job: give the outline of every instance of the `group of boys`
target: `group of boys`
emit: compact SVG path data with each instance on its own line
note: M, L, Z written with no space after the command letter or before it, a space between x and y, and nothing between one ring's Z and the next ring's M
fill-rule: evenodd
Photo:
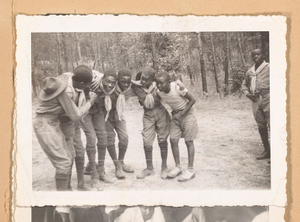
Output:
M78 190L88 190L84 183L84 161L85 149L89 160L88 169L91 173L91 185L98 190L103 190L100 180L106 183L114 183L113 179L105 173L105 162L106 148L115 166L115 176L119 179L125 179L126 173L133 173L131 166L125 164L124 160L128 145L128 137L124 115L126 100L131 97L137 97L144 110L143 119L143 129L142 133L144 150L147 167L136 176L138 180L154 174L152 155L153 145L156 135L160 149L162 161L161 172L161 179L174 178L182 174L177 180L181 182L187 181L195 177L195 172L193 168L194 156L194 146L193 141L197 136L198 127L193 108L196 101L180 81L171 81L170 75L166 72L157 72L148 66L141 72L139 80L132 80L132 72L124 68L117 73L112 70L107 70L102 74L84 65L80 65L75 68L73 73L65 73L57 77L47 77L42 84L42 89L39 96L40 101L37 107L34 123L34 130L42 148L56 169L55 181L57 190L72 190L71 183L71 175L74 159L77 173ZM182 136L185 140L188 152L188 168L183 172L180 163L179 140ZM176 167L169 172L167 165L168 145L167 140L169 136ZM86 138L86 149L81 142L81 129L85 132ZM116 151L115 140L116 134L118 138L118 156ZM98 164L96 164L96 150L98 154ZM171 113L166 111L171 109Z
M73 163L75 159L78 183L78 190L87 190L84 183L84 169L85 149L87 154L89 162L87 169L91 174L91 185L98 190L103 190L100 180L106 183L114 183L113 179L105 173L105 156L107 150L115 166L115 176L119 179L124 179L127 173L133 173L131 166L125 164L124 160L128 145L129 138L127 132L125 119L123 115L127 99L131 97L137 97L144 110L143 117L143 145L147 167L137 175L138 180L154 174L152 153L155 136L157 138L162 160L161 171L161 179L174 178L181 174L177 181L183 182L190 180L196 176L193 167L195 151L193 140L197 137L198 129L193 107L196 101L180 81L171 81L169 73L163 71L157 73L154 69L147 67L137 75L138 80L132 80L132 72L124 68L117 73L111 69L102 74L84 65L80 65L71 73L65 73L57 77L47 77L42 84L42 89L39 96L40 101L36 110L36 116L34 122L34 129L38 140L42 148L56 169L55 181L57 190L72 190L70 183ZM253 101L253 113L257 122L259 131L264 147L264 151L257 159L270 159L270 147L268 135L268 130L270 122L270 95L269 64L264 61L261 50L257 49L252 52L252 57L255 64L246 74L242 87L247 97ZM182 173L178 144L181 137L185 138L188 154L188 168ZM167 166L168 146L167 140L169 136L175 164L175 168L169 171ZM86 149L81 142L81 129L85 132L86 138ZM118 156L116 151L115 140L116 134L118 138ZM96 164L96 150L98 154L98 164Z

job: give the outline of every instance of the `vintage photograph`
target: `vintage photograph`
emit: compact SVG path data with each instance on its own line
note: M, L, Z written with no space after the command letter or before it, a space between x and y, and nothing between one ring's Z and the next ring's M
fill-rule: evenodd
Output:
M269 140L270 120L270 83L269 32L123 32L101 33L97 32L85 33L31 33L32 117L33 122L32 143L32 185L34 191L66 191L113 190L218 189L270 189L271 185L270 163L271 149Z
M19 206L72 205L104 205L108 206L123 205L131 206L144 205L192 206L239 205L247 206L260 205L284 206L286 197L286 106L285 77L286 63L285 54L286 46L285 39L286 29L285 18L281 16L236 17L156 16L103 15L99 16L18 16L17 23L16 79L15 146L15 178L16 200Z
M133 206L132 207L120 206L113 207L101 206L71 207L48 206L44 207L31 207L31 222L141 222L145 221L150 222L269 222L269 207L261 206L244 207L246 206L224 207L219 206L211 207L180 207L158 206Z

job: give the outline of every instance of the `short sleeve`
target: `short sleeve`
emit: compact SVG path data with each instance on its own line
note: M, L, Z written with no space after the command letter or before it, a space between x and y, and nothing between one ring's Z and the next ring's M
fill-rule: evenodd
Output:
M184 87L185 88L178 86L180 85L177 85L175 86L177 91L179 95L185 97L186 93L187 95L188 89Z

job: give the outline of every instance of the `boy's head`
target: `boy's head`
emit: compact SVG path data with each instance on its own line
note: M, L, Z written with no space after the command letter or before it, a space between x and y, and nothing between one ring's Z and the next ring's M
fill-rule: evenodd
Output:
M154 207L152 206L139 206L140 209L143 217L144 221L148 221L149 220L153 217L154 211Z
M93 79L93 75L92 71L88 66L84 65L80 65L76 67L73 72L74 74L72 78L73 82L73 87L81 90L87 88L91 85Z
M171 78L168 72L162 71L163 72L159 72L156 76L155 78L157 86L157 87L161 92L165 92L166 93L170 92L170 86Z
M146 67L142 72L141 79L141 83L143 87L147 88L153 83L155 75L155 71L154 69L150 67Z
M123 91L127 89L130 85L131 83L131 79L132 75L130 71L126 69L123 69L118 72L118 84L121 90Z
M104 74L102 82L104 90L108 92L112 90L116 85L118 77L116 72L113 70L108 70L104 72Z
M263 57L262 50L260 49L255 49L254 51L253 49L251 56L252 54L252 58L256 65L260 65L263 61Z

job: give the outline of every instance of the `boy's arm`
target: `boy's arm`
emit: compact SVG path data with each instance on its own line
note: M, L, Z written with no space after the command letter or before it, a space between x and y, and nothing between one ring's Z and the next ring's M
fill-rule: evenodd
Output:
M196 102L195 98L188 92L187 92L184 97L189 100L189 101L186 106L184 110L183 108L183 110L179 112L174 115L173 114L173 118L176 120L180 120L183 116L187 115L186 114L192 107Z
M94 77L94 78L90 87L91 91L95 91L99 88L102 77L103 79L104 74L101 74L103 73L93 71Z
M91 97L89 101L81 107L77 107L75 104L69 97L66 92L63 92L57 97L59 101L65 112L72 121L76 121L80 119L88 112L90 108L94 103L94 102L97 97L95 94L91 95Z
M249 89L250 79L250 74L247 72L243 81L242 86L242 90L246 96L248 98L254 102L258 101L257 100L256 96L251 93Z

